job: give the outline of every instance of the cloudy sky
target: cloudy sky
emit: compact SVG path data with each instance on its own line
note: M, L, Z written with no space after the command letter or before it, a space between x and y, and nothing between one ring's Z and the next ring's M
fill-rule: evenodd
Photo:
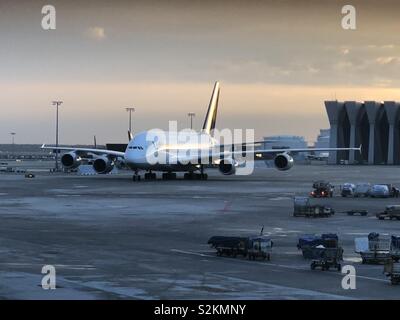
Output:
M195 126L201 126L214 81L219 80L222 86L217 127L222 128L254 128L257 138L268 135L285 133L303 135L310 141L314 140L320 128L328 127L323 100L400 100L400 32L400 4L395 1L337 1L331 0L309 1L103 1L16 1L0 0L0 143L9 143L11 130L17 132L16 141L20 143L53 142L55 116L51 101L58 98L64 101L60 111L60 143L91 143L95 133L99 142L125 142L128 119L124 106L135 106L134 129L138 131L154 128L167 128L168 120L178 120L180 128L188 127L187 112L196 112ZM47 3L56 7L57 29L46 31L41 28L42 8ZM356 30L344 30L341 26L341 7L351 3L356 9Z

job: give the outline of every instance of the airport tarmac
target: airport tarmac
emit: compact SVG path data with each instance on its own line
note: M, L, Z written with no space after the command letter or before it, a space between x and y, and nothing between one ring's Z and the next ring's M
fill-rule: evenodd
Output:
M400 286L392 286L383 273L383 266L362 265L358 254L354 253L354 238L376 231L383 235L400 234L400 221L380 221L373 215L389 204L400 204L400 199L340 198L322 199L318 202L332 205L337 212L333 217L318 219L296 218L292 216L294 195L305 195L310 191L313 180L326 179L337 185L350 182L394 183L400 186L397 173L400 168L391 166L339 166L314 165L310 166L294 166L291 171L281 172L267 168L257 168L252 176L221 176L218 171L209 170L209 181L150 181L132 182L130 174L87 176L38 172L33 180L17 174L0 174L0 298L7 299L399 299ZM341 284L343 275L336 271L310 271L310 261L304 259L296 247L298 236L305 233L337 233L344 248L344 264L352 264L357 268L356 290L343 290ZM218 257L206 242L212 235L243 235L258 234L263 224L265 233L272 237L274 244L271 262L251 261L241 258ZM54 265L57 273L57 290L43 290L41 286L41 270L44 265ZM350 216L340 212L349 209L369 209L368 217Z

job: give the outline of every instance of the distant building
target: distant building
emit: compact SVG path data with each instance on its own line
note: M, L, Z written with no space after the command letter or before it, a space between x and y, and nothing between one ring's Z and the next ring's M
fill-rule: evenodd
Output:
M303 148L307 148L307 143L304 138L305 137L300 136L290 135L277 135L275 136L263 137L264 143L264 149L282 149ZM306 158L306 153L293 154L293 158L298 161L304 161Z
M315 148L329 148L330 144L330 129L320 129L320 132L318 136L314 145ZM315 156L320 157L326 155L324 154L329 154L329 152L315 152Z
M351 151L331 152L329 156L329 163L334 164L339 163L343 160L347 160L350 163L386 164L400 164L400 103L392 101L379 102L373 101L358 102L354 101L347 101L343 102L335 101L325 101L325 105L330 123L330 147L357 147L362 146L361 153L357 151Z

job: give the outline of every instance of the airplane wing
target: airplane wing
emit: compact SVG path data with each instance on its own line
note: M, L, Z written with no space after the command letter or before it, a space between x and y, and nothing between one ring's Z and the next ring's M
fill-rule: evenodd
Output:
M188 156L177 153L177 158L179 162L183 162L202 163L206 163L211 157L217 164L221 158L226 158L238 156L243 158L250 154L254 154L254 160L265 160L272 157L277 154L282 153L287 153L287 154L303 152L325 152L350 151L352 150L361 152L361 146L357 148L297 148L289 149L291 148L277 149L258 149L250 150L230 151L210 150L207 155L205 151L199 155L193 154Z
M66 147L62 147L46 146L44 143L41 147L41 149L47 149L65 151L73 151L77 153L78 154L88 154L88 153L100 155L108 155L116 157L124 157L125 153L123 152L116 151L104 149L81 148Z

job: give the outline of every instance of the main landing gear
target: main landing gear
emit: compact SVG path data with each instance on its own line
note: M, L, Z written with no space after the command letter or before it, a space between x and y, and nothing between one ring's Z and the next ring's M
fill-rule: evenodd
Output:
M199 175L199 173L189 172L184 174L184 180L206 180L208 179L208 175L203 172L203 169L202 171Z
M152 171L145 173L144 176L144 180L156 180L157 178L156 174L151 172ZM139 172L135 172L135 173L132 178L133 181L141 181L141 176L137 173Z
M152 173L151 171L147 173L146 172L144 176L145 180L156 180L157 178L156 173Z
M164 172L162 175L162 179L165 180L176 180L176 173L172 172Z
M206 180L208 179L208 175L203 172L201 169L201 173L194 173L193 171L185 173L184 174L184 180ZM165 172L163 173L162 174L162 180L176 180L178 175L174 172ZM144 180L149 181L153 181L157 179L157 174L150 171L144 174ZM133 181L141 181L141 177L138 172L139 171L136 171L132 178Z

